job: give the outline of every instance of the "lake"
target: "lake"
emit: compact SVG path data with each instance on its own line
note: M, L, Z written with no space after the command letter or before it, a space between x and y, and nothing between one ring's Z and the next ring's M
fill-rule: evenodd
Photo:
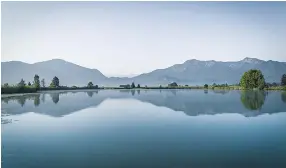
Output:
M1 99L2 151L2 168L77 168L81 167L94 168L109 168L113 167L134 168L238 168L246 167L257 168L269 167L270 168L286 168L286 93L275 91L268 92L250 91L183 90L102 90L98 91L62 92L50 92L5 98Z

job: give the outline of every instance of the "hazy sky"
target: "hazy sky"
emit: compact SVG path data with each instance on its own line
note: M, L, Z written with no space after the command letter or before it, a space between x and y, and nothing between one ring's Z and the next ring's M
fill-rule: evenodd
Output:
M265 60L286 61L286 2L2 2L2 52L2 61L17 60L30 63L58 58L91 68L96 68L106 75L123 75L138 74L160 68L164 68L191 59L228 61L233 60L240 60L246 57L254 57Z

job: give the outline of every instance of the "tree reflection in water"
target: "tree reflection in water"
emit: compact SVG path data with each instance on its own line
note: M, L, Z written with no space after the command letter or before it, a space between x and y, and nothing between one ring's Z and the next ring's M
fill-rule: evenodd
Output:
M20 97L16 97L17 102L23 107L25 105L26 101L27 98L24 96L18 96Z
M131 90L132 96L136 95L135 94L135 90Z
M93 96L93 92L89 91L87 92L86 92L89 97L92 97Z
M36 107L39 106L40 102L40 94L38 94L34 96L34 104Z
M52 99L52 100L56 105L59 101L59 94L61 93L50 93L50 95Z
M262 107L265 101L266 95L267 95L266 92L262 91L241 91L241 101L245 108L249 109L250 110L260 110Z

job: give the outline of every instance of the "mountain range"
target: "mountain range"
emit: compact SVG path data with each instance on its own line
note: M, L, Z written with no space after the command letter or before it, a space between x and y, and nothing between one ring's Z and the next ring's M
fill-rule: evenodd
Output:
M97 69L92 69L80 66L76 64L59 59L55 59L31 64L18 61L1 62L1 84L7 83L12 84L17 84L22 78L27 82L32 81L35 74L39 75L41 79L44 78L47 86L55 75L60 79L60 85L65 85L70 86L74 85L79 86L86 86L89 81L92 81L94 84L108 86L116 86L133 82L141 84L141 86L148 85L165 85L172 82L176 82L181 85L201 85L206 83L210 84L215 83L223 83L234 84L239 83L239 81L244 72L250 69L260 69L264 75L266 82L279 82L283 74L286 73L286 62L271 61L273 60L266 61L255 58L247 57L240 61L224 62L211 60L209 61L202 61L194 59L188 60L183 63L174 65L163 69L157 69L151 72L145 73L132 77L108 77L103 74Z

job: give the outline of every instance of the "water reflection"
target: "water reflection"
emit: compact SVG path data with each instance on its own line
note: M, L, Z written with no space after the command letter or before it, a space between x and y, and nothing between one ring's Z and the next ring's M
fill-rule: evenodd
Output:
M83 91L75 93L67 92L53 92L9 98L3 98L1 123L2 127L3 167L23 168L28 167L38 168L63 167L78 167L84 163L86 167L195 167L248 167L244 165L252 165L252 167L278 167L285 164L286 145L285 122L286 113L271 115L267 114L286 111L286 107L281 92L272 92L264 99L259 112L250 110L245 107L244 103L260 102L260 93L243 93L239 91L232 91L225 93L209 91L206 95L203 90L193 90L189 91L181 90L154 90L142 91L136 89L133 95L131 90L125 92L105 90L98 93ZM255 116L266 114L266 116L254 118L244 118L241 116ZM216 115L222 113L237 113L242 115ZM18 99L24 99L24 106L19 105ZM38 100L44 97L45 101L38 104ZM199 117L190 117L188 116L204 115ZM75 111L75 115L69 115ZM5 118L4 114L10 115ZM51 117L62 117L56 119Z
M207 94L208 94L208 90L204 90L204 93Z
M46 94L44 93L43 92L42 97L41 99L43 103L45 102Z
M89 97L92 97L93 96L93 92L89 91L87 92L86 92Z
M265 101L266 96L266 92L262 91L241 91L241 101L245 108L249 109L250 110L260 110L263 105Z
M39 106L40 104L40 94L38 94L34 96L34 104L35 106Z
M229 93L231 91L229 90L213 90L214 93L221 94L223 95Z
M157 106L162 107L166 107L175 111L181 111L190 116L205 115L211 115L225 113L238 113L247 117L260 115L266 113L286 112L286 107L284 103L286 102L286 95L284 91L283 93L277 92L272 92L270 98L266 100L267 93L259 91L207 91L195 90L191 91L177 90L161 90L163 91L155 90L141 90L119 90L110 91L106 90L99 93L94 91L74 92L52 92L39 94L20 96L2 98L2 109L5 108L8 114L12 115L25 113L28 112L34 112L48 115L56 117L60 117L92 106L97 106L107 99L131 98ZM34 107L29 103L32 99ZM40 103L40 98L46 103ZM46 93L50 96L46 98ZM15 105L19 103L21 107ZM25 106L26 102L30 105Z
M135 94L135 90L131 90L132 96L136 95Z
M286 102L286 92L282 92L281 95L281 99L285 104Z
M60 93L56 92L54 93L50 93L50 95L52 99L52 100L56 105L59 101L59 97ZM73 91L72 93L74 93Z
M16 99L19 104L23 107L25 104L27 97L25 96L18 96L20 97L16 97L18 98Z
M1 118L1 124L7 124L12 123L12 119Z
M3 98L5 99L1 98L2 99L2 103L3 102L6 104L8 104L9 99L7 99Z

